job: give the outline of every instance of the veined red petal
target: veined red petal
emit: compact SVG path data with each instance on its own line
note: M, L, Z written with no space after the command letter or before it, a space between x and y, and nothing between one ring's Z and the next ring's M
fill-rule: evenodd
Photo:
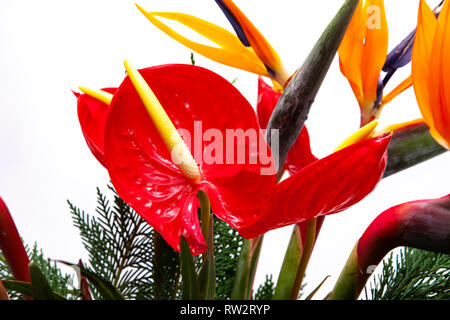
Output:
M258 77L258 87L257 108L257 113L259 124L262 129L266 129L272 113L282 93L276 91L261 78L263 77Z
M255 222L264 212L275 184L275 173L261 176L261 170L270 166L263 164L259 156L261 151L268 152L268 159L273 160L261 133L253 109L235 87L218 75L206 69L189 65L167 65L140 70L140 73L149 85L189 148L200 168L202 178L200 184L195 184L183 175L173 161L136 91L127 77L115 94L111 104L111 110L107 121L105 139L105 153L107 167L112 181L119 195L152 225L165 239L170 245L179 250L179 242L181 234L185 237L194 254L204 252L206 245L200 231L195 203L196 192L201 189L209 195L214 213L234 227L242 227ZM228 129L233 134L237 129L244 133L255 134L258 140L236 139L230 149L226 144ZM241 152L248 155L243 163L238 162ZM250 153L255 143L260 145L256 152ZM217 147L214 152L209 153L213 146ZM249 157L256 161L251 165Z
M103 102L92 97L86 94L76 94L77 98L77 109L79 121L82 131L88 146L92 153L103 166L105 166L104 153L104 135L107 116L109 112L109 106ZM117 88L105 88L104 91L114 94Z
M382 177L386 166L387 148L391 136L386 136L365 140L338 151L305 167L287 179L278 184L267 214L256 224L246 229L240 230L242 236L252 238L267 231L321 216L336 213L344 210L361 200L373 190Z
M30 282L30 276L28 267L29 259L25 250L19 234L8 208L0 196L0 249L4 256L16 280Z
M306 126L304 126L301 131L296 141L291 148L289 152L287 157L285 167L292 176L303 168L314 162L319 159L313 155L311 150L309 134Z

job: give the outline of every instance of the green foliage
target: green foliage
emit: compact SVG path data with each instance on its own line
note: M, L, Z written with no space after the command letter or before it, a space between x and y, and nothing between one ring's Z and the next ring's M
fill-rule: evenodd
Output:
M215 253L216 275L216 300L225 300L230 299L232 289L238 260L243 241L243 238L239 235L237 231L230 226L225 222L217 218L214 218L214 239Z
M254 300L272 300L275 290L275 283L273 282L272 275L266 275L266 278L264 283L260 285L254 295Z
M155 299L162 300L173 300L179 295L179 285L181 273L179 253L172 249L164 240L159 233L155 232L154 235L154 251L153 262L154 268L153 272L154 288L154 293Z
M450 299L450 255L440 254L409 248L403 248L394 260L394 256L392 252L383 262L383 268L380 275L376 276L365 290L366 298L377 300L445 300Z
M148 223L126 204L115 192L112 187L108 188L115 193L112 207L109 201L97 187L97 193L98 205L96 211L97 215L93 216L85 213L68 201L72 214L74 224L79 230L84 245L89 254L89 269L102 278L109 281L128 299L154 299L153 279L152 275L154 246L153 241L153 230ZM99 298L98 293L93 289L94 297Z
M38 249L36 242L31 248L25 245L26 252L31 262L35 264L41 271L48 281L51 288L60 295L69 299L76 299L78 294L76 290L73 287L73 276L63 273L54 261L53 262L45 257L41 249ZM0 251L0 279L5 280L13 280L15 279L2 253ZM16 300L22 300L24 297L16 292L10 292L10 298Z

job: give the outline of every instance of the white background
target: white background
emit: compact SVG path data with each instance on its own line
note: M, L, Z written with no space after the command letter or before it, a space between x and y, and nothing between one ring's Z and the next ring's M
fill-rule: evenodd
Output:
M77 261L79 257L87 258L76 229L72 224L66 199L92 213L96 205L95 186L105 187L109 180L106 171L89 152L80 130L76 110L76 100L70 91L80 85L96 88L119 85L124 76L123 59L129 59L139 68L168 63L189 63L191 51L175 42L149 23L135 7L133 1L92 0L60 1L41 0L37 1L1 0L0 20L0 194L8 204L21 234L27 243L37 242L50 258ZM321 299L331 289L354 244L368 225L379 213L393 205L412 200L439 197L448 193L450 176L448 168L450 154L446 154L384 180L369 197L345 212L326 219L307 272L307 294L327 275L332 276L316 297ZM288 69L293 72L301 64L316 40L343 2L334 0L315 1L273 0L236 0L236 2L278 51ZM340 73L336 58L307 120L313 149L317 156L324 156L331 152L337 144L359 126L359 109L348 83ZM162 1L140 0L140 4L149 11L178 11L192 14L232 30L213 0L170 0ZM394 46L414 28L417 17L418 0L385 0L390 31L390 49ZM277 278L291 229L287 228L271 232L266 237L255 283L263 282L265 274L272 273ZM256 101L257 76L226 67L196 55L197 64L215 71L231 81L237 77L236 86L254 106ZM413 119L420 116L413 92L409 90L386 107L381 120L385 124ZM397 74L388 89L408 75L409 67ZM430 1L432 8L440 1Z

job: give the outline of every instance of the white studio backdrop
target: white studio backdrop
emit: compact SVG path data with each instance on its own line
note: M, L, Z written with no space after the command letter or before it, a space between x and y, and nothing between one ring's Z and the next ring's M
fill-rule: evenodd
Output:
M88 212L94 213L96 205L95 187L105 188L109 180L106 170L98 163L87 148L78 123L75 99L71 91L81 85L96 88L119 85L124 76L123 60L128 59L139 68L168 63L190 63L190 51L164 34L151 24L134 6L134 1L88 0L67 1L46 0L34 1L2 0L0 15L0 194L9 206L19 230L26 243L33 244L35 240L49 258L73 261L86 257L77 229L72 225L67 199ZM331 289L354 244L371 221L380 213L393 205L412 200L440 197L448 193L450 177L448 168L450 157L449 153L383 180L375 191L360 203L343 213L327 217L308 268L306 294L314 289L326 275L332 276L315 297L323 298ZM235 0L236 4L246 13L279 53L288 69L293 72L301 64L316 41L343 1ZM336 58L307 120L314 154L321 157L327 155L347 136L359 127L358 105L346 80L340 73ZM229 24L213 0L140 0L139 4L149 11L176 11L192 14L232 30ZM390 50L415 27L419 0L385 0L390 36ZM268 232L265 239L255 284L263 282L266 274L272 274L276 281L292 227ZM221 65L195 54L196 64L211 69L231 81L237 77L235 85L254 107L256 102L257 76ZM381 119L381 126L413 119L420 116L414 94L412 88L386 106ZM396 74L388 90L405 78L411 71L409 67ZM435 6L439 1L430 1L429 6Z

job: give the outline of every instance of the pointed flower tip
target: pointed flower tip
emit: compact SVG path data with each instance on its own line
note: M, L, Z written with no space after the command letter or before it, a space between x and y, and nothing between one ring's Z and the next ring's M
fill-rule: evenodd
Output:
M73 90L71 90L71 91L74 95L77 99L80 95L81 94Z
M335 149L335 152L347 147L358 142L367 138L372 134L379 123L379 120L374 120L369 123L361 128L346 139Z
M140 12L144 15L147 16L149 13L144 9L137 3L135 3L135 5Z
M147 111L160 135L168 150L171 154L173 162L175 163L184 175L186 177L197 184L201 180L201 175L198 166L193 157L190 151L157 98L145 80L139 72L129 61L125 60L124 63L126 70L133 86L136 90Z
M87 88L88 87L78 86L79 90L91 97L100 101L108 105L110 104L113 96L111 93L102 90L98 90Z
M267 71L271 78L278 82L281 86L285 86L289 76L284 67L278 54L262 34L250 20L232 0L215 0L231 24L241 42L247 47L250 46L267 69Z
M418 118L420 119L417 119L405 122L393 124L386 127L373 133L373 136L380 136L386 134L392 133L396 131L404 129L408 127L419 125L423 124L424 122L423 118Z

